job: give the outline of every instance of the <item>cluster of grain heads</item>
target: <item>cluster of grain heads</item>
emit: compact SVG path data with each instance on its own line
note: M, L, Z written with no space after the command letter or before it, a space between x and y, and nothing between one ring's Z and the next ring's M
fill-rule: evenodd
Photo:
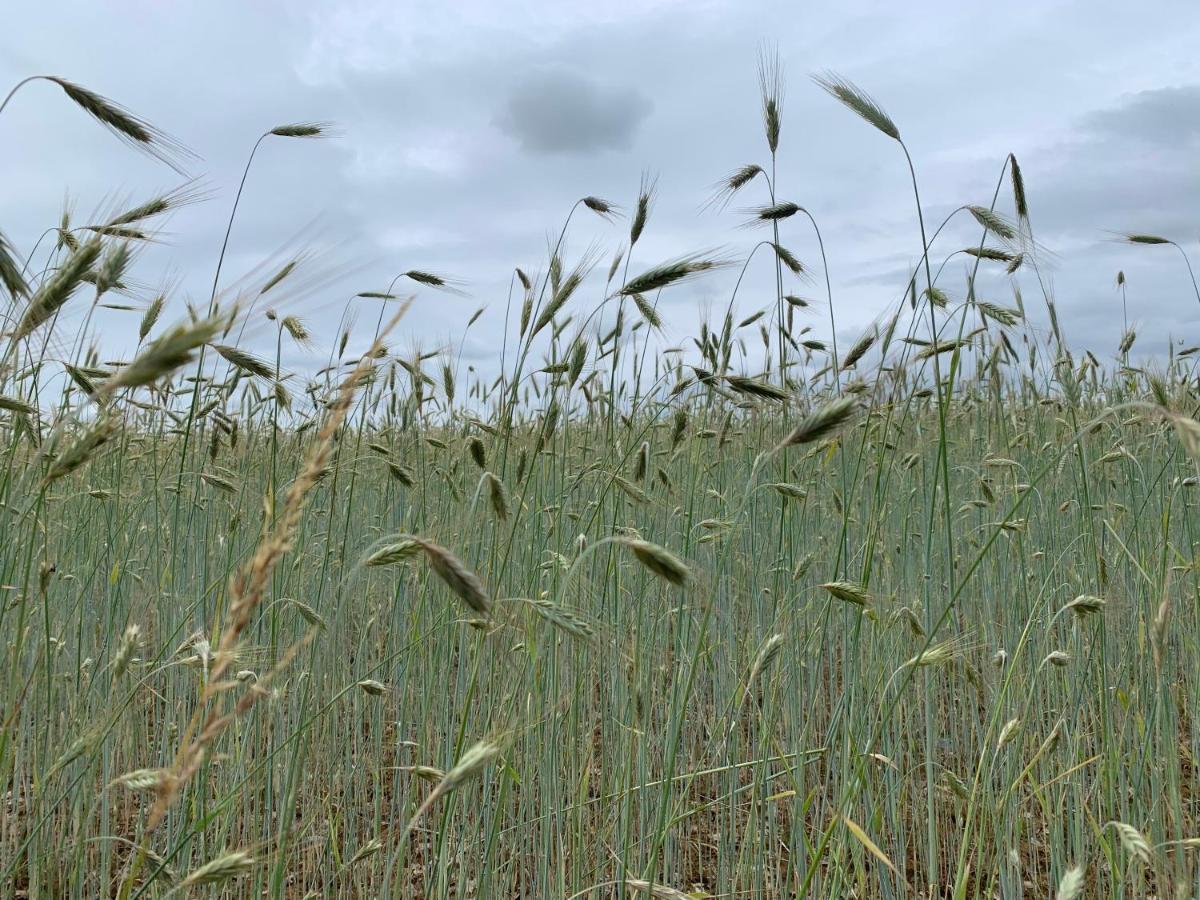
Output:
M303 348L309 347L312 341L312 336L304 321L294 315L284 316L281 322L283 328L297 345Z
M1127 243L1138 245L1165 245L1174 243L1166 238L1154 235L1137 233L1128 233L1122 236Z
M441 794L456 790L468 781L481 775L484 770L499 758L502 748L500 744L491 740L483 740L472 745L464 752L458 761L445 775L439 784L437 792Z
M406 771L416 776L426 782L435 785L444 779L446 774L444 770L438 768L433 766L419 764L415 765L397 767L399 771Z
M431 287L440 291L461 296L464 295L460 281L452 277L422 270L413 269L402 273L399 277L405 278L427 287Z
M643 489L636 484L618 474L614 473L613 480L617 487L637 504L648 504L651 498Z
M915 637L924 637L926 633L923 625L916 611L912 608L908 606L903 606L896 610L892 615L891 620L897 622L902 622L906 624L911 635Z
M84 276L84 280L94 284L97 300L111 290L128 290L123 278L132 260L132 248L128 240L108 243L105 255L98 263L94 271Z
M217 741L236 719L247 714L263 696L269 696L268 685L315 636L317 629L312 629L304 639L290 646L267 676L250 681L232 705L224 700L229 694L222 677L237 658L244 633L264 597L270 579L280 560L291 550L310 493L329 464L334 448L334 441L349 412L351 402L373 364L373 354L369 351L342 381L322 427L301 464L299 473L288 490L280 514L269 524L249 560L231 577L229 604L221 624L220 639L206 685L185 734L192 737L178 749L172 768L173 778L157 796L147 818L145 832L148 836L161 824L183 788L198 773ZM373 349L377 347L407 309L403 306L375 341Z

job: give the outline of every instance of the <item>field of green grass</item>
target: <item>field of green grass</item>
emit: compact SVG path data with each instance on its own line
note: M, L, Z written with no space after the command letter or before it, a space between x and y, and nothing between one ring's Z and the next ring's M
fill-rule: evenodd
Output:
M918 159L912 162L918 265L874 327L837 345L838 300L817 257L804 264L780 241L780 222L819 249L819 222L775 192L779 76L769 59L763 67L764 162L730 174L715 200L751 203L762 227L751 265L772 270L777 291L760 315L725 314L673 348L661 340L660 296L748 258L708 253L651 264L633 251L653 219L653 182L623 212L592 196L570 206L540 273L515 272L499 371L482 380L450 350L416 358L395 352L422 297L455 284L422 270L354 299L369 352L349 355L346 331L316 341L285 302L306 276L292 263L237 291L224 290L217 258L211 303L126 296L133 251L188 194L168 194L98 222L61 222L29 257L0 242L0 295L5 307L0 393L0 897L923 898L1190 898L1200 892L1200 732L1199 429L1196 354L1150 347L1135 365L1131 331L1088 353L1062 336L1041 265L1018 162L1006 158L995 196L951 215L978 226L973 247L952 247L920 204ZM65 97L135 147L178 160L168 139L112 102L65 81ZM816 84L865 120L863 140L889 141L907 158L899 125L856 86L829 76ZM128 304L141 340L127 360L111 360L86 310ZM561 251L573 222L596 214L613 220L614 246L580 261ZM974 272L1020 276L1026 295L976 297ZM247 323L272 329L274 356L255 356L238 339ZM276 127L263 140L303 143L324 125ZM308 347L312 370L287 373L280 360ZM1128 243L1178 245L1153 235L1129 234Z

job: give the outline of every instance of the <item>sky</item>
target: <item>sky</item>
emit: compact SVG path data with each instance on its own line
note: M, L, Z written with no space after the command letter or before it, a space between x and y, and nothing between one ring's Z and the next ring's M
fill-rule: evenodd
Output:
M58 74L117 100L183 143L198 156L188 166L204 198L173 215L158 243L140 250L130 290L137 304L170 287L165 321L184 315L185 301L206 302L235 192L251 146L273 126L300 121L333 122L334 138L266 140L255 159L231 234L220 284L231 291L255 285L298 252L306 257L277 307L304 319L318 340L311 357L290 349L287 363L301 368L329 351L348 305L357 320L351 346L366 347L380 305L350 298L359 291L385 289L396 274L415 267L460 279L463 296L420 290L391 345L396 352L455 348L482 372L495 372L514 267L544 272L548 249L576 199L592 194L631 210L643 177L657 179L656 205L629 262L631 273L684 253L717 252L740 262L770 232L746 227L744 209L767 203L762 183L752 184L725 210L703 209L715 183L741 165L770 163L761 120L757 60L762 49L779 53L785 93L777 167L777 196L808 208L823 231L839 339L849 341L894 307L921 250L909 171L899 147L823 93L810 76L833 70L870 93L895 120L914 161L927 224L966 204L989 205L1008 152L1019 158L1050 287L1069 342L1111 360L1123 331L1117 271L1125 272L1137 352L1161 354L1169 341L1200 344L1200 301L1174 248L1125 246L1115 236L1124 231L1165 234L1194 256L1200 236L1200 8L1191 0L1128 4L1043 0L998 6L971 2L766 3L755 0L613 0L605 3L387 0L61 3L12 5L0 41L0 92L29 74ZM0 230L26 255L69 202L77 222L181 184L173 170L126 147L82 114L50 83L23 87L0 117ZM702 318L718 325L738 275L736 267L663 293L667 345L695 332ZM628 218L612 222L577 212L565 241L567 266L597 246L603 260L577 303L588 308L604 296L603 270L628 233ZM818 301L803 322L820 338L831 331L813 230L798 216L784 223L780 240L819 276L785 288ZM749 315L771 301L773 266L759 253L736 297L738 315ZM119 356L134 338L136 313L101 310L96 321L104 348ZM933 261L979 241L978 229L960 212L939 239ZM1011 279L990 274L979 283L979 297L1012 305ZM941 283L952 299L963 296L966 266L959 255ZM1033 318L1043 317L1036 279L1017 274ZM256 318L247 333L251 346L269 347L270 329ZM997 207L1012 214L1012 196L1005 183ZM488 308L464 338L466 322L481 305Z

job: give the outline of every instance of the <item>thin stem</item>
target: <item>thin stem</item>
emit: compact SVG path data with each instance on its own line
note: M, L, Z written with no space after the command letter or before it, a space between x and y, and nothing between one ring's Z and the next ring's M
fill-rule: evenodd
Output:
M23 86L35 80L42 80L50 77L45 75L33 75L20 80L9 92L0 104L0 113L2 113L19 89Z

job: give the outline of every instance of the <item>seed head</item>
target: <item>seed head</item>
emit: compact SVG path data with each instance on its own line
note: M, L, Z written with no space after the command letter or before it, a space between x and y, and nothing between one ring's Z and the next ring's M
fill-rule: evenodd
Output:
M643 540L631 538L625 538L620 542L629 548L642 565L654 574L679 587L685 586L691 576L690 570L684 562L659 545Z
M862 607L867 606L871 601L871 596L867 589L858 583L845 581L834 581L821 584L821 587L837 599Z

